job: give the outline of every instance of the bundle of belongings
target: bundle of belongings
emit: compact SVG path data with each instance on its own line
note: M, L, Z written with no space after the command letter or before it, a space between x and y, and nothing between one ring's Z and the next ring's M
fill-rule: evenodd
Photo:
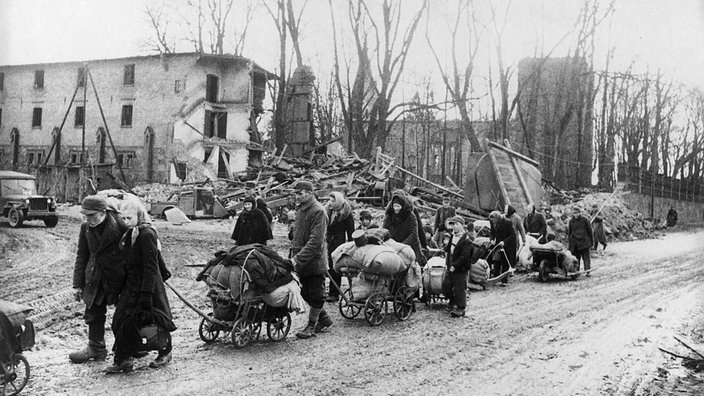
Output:
M334 270L341 273L347 273L356 275L351 284L351 292L354 300L363 300L375 293L384 291L384 288L388 287L388 281L393 279L396 287L405 286L410 291L416 291L421 285L421 271L416 259L413 249L409 246L391 239L387 229L376 228L365 231L354 231L353 236L354 241L344 243L334 250L331 255Z
M10 366L14 360L15 354L33 348L35 341L35 335L33 323L27 317L33 308L27 305L19 304L4 300L0 300L0 363L6 367Z
M534 249L538 248L542 250L550 250L558 254L558 259L563 269L567 272L576 272L578 269L578 260L569 250L565 248L563 244L557 241L553 240L544 244L540 244L536 243L530 246L530 250L532 253Z
M232 247L228 252L218 251L196 278L197 281L204 281L209 287L209 295L213 304L213 313L216 319L225 320L233 320L236 313L239 302L248 301L260 296L265 303L272 307L286 307L289 312L305 312L305 303L301 296L300 282L293 270L289 260L285 259L272 249L260 244L251 244Z

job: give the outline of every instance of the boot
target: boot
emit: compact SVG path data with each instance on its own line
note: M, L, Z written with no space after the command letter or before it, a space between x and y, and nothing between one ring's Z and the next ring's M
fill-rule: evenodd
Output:
M309 313L309 321L307 326L301 331L296 334L297 337L303 339L307 339L315 336L315 328L319 318L322 308L317 308L311 307Z
M156 359L149 364L149 367L154 368L158 368L163 366L167 364L172 360L172 356L171 352L170 352L162 354L161 352Z
M104 349L96 349L90 346L88 346L80 350L69 353L69 358L71 362L79 364L84 363L90 360L105 360L107 356L107 350L103 348Z
M449 314L453 317L464 317L465 315L465 310L463 309L458 308L454 310Z
M318 333L322 332L326 330L333 325L333 321L331 317L329 316L325 310L322 310L319 316L318 322L317 323L314 329L314 333Z
M133 358L128 358L119 362L116 361L113 365L106 368L105 371L106 374L111 374L128 373L133 370Z

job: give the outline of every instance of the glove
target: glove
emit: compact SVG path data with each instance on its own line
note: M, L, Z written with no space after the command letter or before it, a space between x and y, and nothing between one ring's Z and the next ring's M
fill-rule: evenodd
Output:
M83 290L80 288L74 288L74 297L77 302L80 302L82 299L82 294Z
M454 272L455 271L455 267L453 266L451 266L449 270L450 272Z

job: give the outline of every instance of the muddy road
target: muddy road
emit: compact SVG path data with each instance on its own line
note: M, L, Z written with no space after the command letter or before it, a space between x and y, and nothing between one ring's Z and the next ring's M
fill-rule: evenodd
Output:
M71 300L71 278L79 221L76 216L63 217L56 229L46 229L39 223L15 230L0 222L0 298L34 305L33 319L37 326L37 346L26 354L33 371L24 395L86 394L158 395L233 394L383 394L570 395L620 394L629 395L704 394L704 377L682 368L679 361L661 353L659 347L685 354L686 350L671 337L678 334L704 353L704 230L670 232L657 239L609 244L608 249L593 256L594 275L573 281L553 280L546 284L537 283L535 274L515 275L508 288L493 287L469 295L467 318L451 319L441 305L421 306L406 323L389 316L381 326L372 328L361 318L344 320L333 304L326 304L336 323L329 331L309 340L297 340L293 333L305 324L305 316L294 316L291 334L283 342L256 342L243 349L235 349L229 338L222 335L214 344L204 344L197 335L200 318L169 291L176 324L173 362L160 370L147 367L154 355L137 361L134 373L107 377L102 371L110 361L75 365L68 362L67 353L84 345L87 329L81 318L83 306ZM205 284L192 280L199 270L185 265L205 262L216 249L228 247L232 221L201 221L180 227L157 221L165 256L176 276L169 282L196 305L207 311ZM276 226L275 248L284 253L286 245L284 226Z

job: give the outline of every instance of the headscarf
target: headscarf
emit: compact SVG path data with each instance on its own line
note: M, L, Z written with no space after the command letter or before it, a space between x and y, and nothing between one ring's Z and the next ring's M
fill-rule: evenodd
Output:
M121 202L120 200L119 210L122 212L131 211L135 211L137 216L137 224L129 229L123 236L120 242L120 246L125 246L127 241L127 236L131 231L130 246L134 245L139 235L140 230L149 227L153 228L151 218L146 209L139 200L129 197ZM161 250L160 242L157 242L157 248Z
M350 215L352 211L351 205L350 204L342 193L337 191L334 191L329 194L334 198L327 202L326 209L330 221L340 220L344 219Z

